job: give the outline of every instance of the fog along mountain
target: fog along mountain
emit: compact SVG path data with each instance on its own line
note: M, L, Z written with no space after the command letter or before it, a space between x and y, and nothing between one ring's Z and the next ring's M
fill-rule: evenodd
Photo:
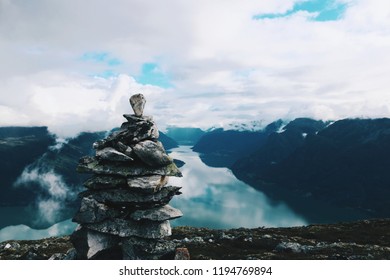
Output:
M193 149L195 152L199 152L202 160L204 162L209 166L216 167L226 167L230 168L236 161L246 155L250 154L260 146L264 144L270 134L278 130L284 124L280 119L270 124L260 131L246 131L232 130L216 129L204 134L194 146Z
M243 155L233 163L229 161L219 161L220 166L230 167L237 178L266 193L273 198L283 200L307 218L309 222L317 222L317 213L303 206L301 201L306 201L312 205L329 205L353 212L357 218L368 217L390 217L390 171L390 119L347 119L329 123L304 118L300 118L289 123L279 131L274 130L270 132L268 128L264 131L256 134L247 132L220 131L215 134L206 134L193 149L203 153L203 159L215 154L231 155L236 158ZM216 143L226 143L226 154ZM241 141L246 135L251 137L245 144ZM338 215L337 209L334 215Z
M73 138L64 140L56 139L55 135L49 133L47 127L0 127L0 205L2 209L0 218L0 229L9 225L23 223L34 228L45 228L59 221L71 218L78 207L78 201L77 194L82 187L82 183L86 180L86 176L75 172L80 157L93 154L92 144L97 140L103 138L107 132L84 132ZM178 147L177 143L162 133L160 133L160 140L167 149ZM28 218L22 210L17 210L13 208L29 206L27 210ZM13 217L3 217L8 210ZM40 215L44 218L36 219Z

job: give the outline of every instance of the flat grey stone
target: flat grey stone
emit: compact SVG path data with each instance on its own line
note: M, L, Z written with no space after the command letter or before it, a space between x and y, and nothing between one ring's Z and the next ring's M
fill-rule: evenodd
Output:
M75 248L77 252L77 259L99 259L99 255L108 255L110 250L114 250L114 248L118 246L120 240L117 236L91 230L85 227L78 226L71 236L71 241Z
M159 191L155 193L141 193L135 190L127 189L110 189L98 191L86 191L80 194L83 197L89 197L95 200L100 203L121 206L132 206L136 208L151 208L164 205L169 203L173 196L181 194L179 190L181 189L180 187L170 186L165 186Z
M158 167L151 167L144 164L133 163L123 164L111 163L103 162L99 161L96 157L84 157L80 159L77 169L78 172L98 174L105 175L116 175L126 177L133 176L156 175L163 175L170 176L183 177L180 171L174 163L172 163L166 166Z
M127 145L137 143L144 140L158 140L159 136L159 132L156 124L152 121L146 120L142 120L142 121L135 123L130 122L126 122L122 123L120 131L111 137L108 138L108 140L113 141L120 141Z
M122 237L128 237L135 236L145 238L149 238L154 239L163 238L171 235L171 229L169 221L159 222L138 222L131 220L122 219L114 218L115 219L105 220L99 223L88 224L82 225L88 228L99 232Z
M143 192L147 192L152 193L159 191L162 187L166 186L168 182L168 178L167 176L155 175L151 175L153 176L132 177L131 177L127 179L127 183L130 188L139 190Z
M118 151L115 149L111 147L106 147L104 148L96 151L96 157L97 157L104 160L113 161L125 162L129 162L133 161L133 158L132 158L127 155L123 153Z
M109 207L106 205L97 201L91 197L83 197L81 201L81 205L79 210L74 216L72 221L81 224L90 223L94 223L103 221L103 220L115 217L119 217L127 215L127 213L125 210Z
M165 150L160 142L155 142L150 140L146 140L138 143L133 146L133 150L134 152L141 161L152 167L164 166L173 163L173 160L167 155Z
M155 208L142 210L138 210L134 212L130 215L130 218L137 221L141 220L162 221L174 219L181 217L183 214L181 211L168 205L163 205L165 206Z
M126 187L127 187L127 179L123 177L97 175L87 180L83 185L87 188L92 190L107 189Z
M133 156L133 151L131 147L126 145L121 142L117 142L113 144L115 148L116 149L120 152L121 152L126 155L132 158Z

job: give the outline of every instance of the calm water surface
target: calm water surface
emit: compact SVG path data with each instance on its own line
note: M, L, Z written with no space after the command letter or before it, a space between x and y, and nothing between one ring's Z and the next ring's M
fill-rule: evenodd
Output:
M181 186L183 194L174 198L170 204L175 207L181 209L184 214L182 218L172 221L172 225L188 225L215 228L229 228L246 227L250 228L264 226L271 227L306 225L306 221L301 217L295 213L284 203L275 203L268 199L266 195L261 192L254 189L236 178L228 168L216 168L207 166L201 161L198 153L192 151L190 146L182 146L172 150L171 156L186 163L181 169L184 177L178 178L171 177L169 182L173 185Z

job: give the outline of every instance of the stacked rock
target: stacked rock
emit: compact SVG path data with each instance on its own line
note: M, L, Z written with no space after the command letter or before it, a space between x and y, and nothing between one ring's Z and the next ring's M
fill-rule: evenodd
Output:
M77 170L81 172L95 174L92 178L88 179L84 184L88 190L80 194L81 198L81 207L72 220L80 224L71 237L79 259L108 259L112 258L135 259L160 259L175 251L175 245L163 238L172 234L169 219L174 219L182 216L181 211L168 205L173 196L180 194L180 187L168 185L168 176L182 176L172 159L167 155L161 142L158 141L159 133L152 117L143 116L143 111L145 104L145 97L141 94L136 94L129 99L135 114L128 114L122 115L128 120L122 124L120 130L114 132L104 139L95 142L93 146L96 151L96 157L81 157Z

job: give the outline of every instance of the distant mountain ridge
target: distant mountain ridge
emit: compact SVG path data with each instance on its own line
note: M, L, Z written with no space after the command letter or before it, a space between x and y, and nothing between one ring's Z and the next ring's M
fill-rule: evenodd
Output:
M326 124L322 121L318 121L306 118L299 118L290 122L277 132L275 131L269 133L267 138L263 143L259 143L248 156L243 156L234 163L232 167L232 171L243 170L251 170L255 169L255 176L259 176L285 159L300 147L304 145L306 138L316 134L320 130L325 128Z
M220 129L216 129L208 132L203 135L193 148L194 151L200 153L201 158L207 165L215 167L231 167L234 163L236 161L242 157L251 153L257 147L263 145L269 135L279 129L284 124L280 119L266 126L263 130L257 131L228 130Z
M251 154L236 161L232 168L233 173L240 179L255 187L263 189L273 185L290 190L299 195L333 204L337 206L355 209L360 209L375 217L390 217L390 211L390 151L390 119L348 119L340 120L328 125L320 122L305 120L306 126L305 130L301 119L296 120L285 126L283 132L271 134L266 142Z

